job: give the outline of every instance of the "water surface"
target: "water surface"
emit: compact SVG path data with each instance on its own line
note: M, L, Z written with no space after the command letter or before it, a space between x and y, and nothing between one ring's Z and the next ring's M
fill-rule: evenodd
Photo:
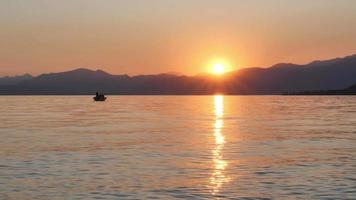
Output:
M356 97L233 96L110 96L107 102L93 102L90 96L2 96L0 100L0 182L0 199L259 199L356 199Z

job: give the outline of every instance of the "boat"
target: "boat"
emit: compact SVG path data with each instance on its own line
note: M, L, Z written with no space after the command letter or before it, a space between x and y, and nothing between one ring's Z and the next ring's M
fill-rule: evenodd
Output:
M104 101L108 98L104 96L106 95L101 94L99 95L97 92L95 97L93 97L94 101Z

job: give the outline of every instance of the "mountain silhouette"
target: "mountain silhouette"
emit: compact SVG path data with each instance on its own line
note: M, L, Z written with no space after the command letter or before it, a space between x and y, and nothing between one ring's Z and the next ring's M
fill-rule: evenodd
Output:
M33 78L34 77L29 74L23 74L25 75L13 76L8 76L0 78L0 85L12 85L20 83L20 82L25 80L29 80Z
M336 90L328 90L310 91L305 91L294 93L285 93L285 95L356 95L356 84L353 85L344 89Z
M322 61L314 61L305 65L299 65L287 63L282 63L274 65L268 68L258 68L260 67L247 68L227 73L221 78L212 75L204 74L193 76L186 76L169 73L165 74L147 75L132 76L124 75L113 75L101 70L92 70L81 68L71 71L56 73L43 74L36 77L27 77L23 80L18 81L14 81L10 84L0 85L0 94L31 94L35 95L39 94L43 95L50 94L63 95L67 94L70 95L93 94L97 91L107 94L168 94L173 95L198 94L213 94L217 93L249 95L260 95L290 93L296 93L304 91L340 90L356 83L356 55Z

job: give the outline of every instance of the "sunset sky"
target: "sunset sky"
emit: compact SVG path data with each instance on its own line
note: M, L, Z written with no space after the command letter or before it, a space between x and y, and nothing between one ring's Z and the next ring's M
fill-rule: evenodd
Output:
M28 73L34 74L63 71L81 67L104 70L114 74L151 74L165 72L176 72L191 75L207 71L212 62L217 59L224 60L233 69L251 66L266 67L279 62L305 63L317 59L324 59L356 54L356 0L300 0L296 1L274 0L130 0L0 0L0 76Z

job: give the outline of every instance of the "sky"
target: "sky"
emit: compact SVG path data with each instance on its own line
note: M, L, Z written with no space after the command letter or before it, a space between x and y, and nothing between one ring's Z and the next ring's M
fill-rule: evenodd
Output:
M0 0L0 76L30 73L35 75L43 73L64 71L82 67L93 69L101 69L114 74L151 74L172 72L190 75L206 72L214 60L222 60L233 70L246 67L265 67L282 62L302 64L315 60L320 60L356 54L356 0L187 0L24 0Z

